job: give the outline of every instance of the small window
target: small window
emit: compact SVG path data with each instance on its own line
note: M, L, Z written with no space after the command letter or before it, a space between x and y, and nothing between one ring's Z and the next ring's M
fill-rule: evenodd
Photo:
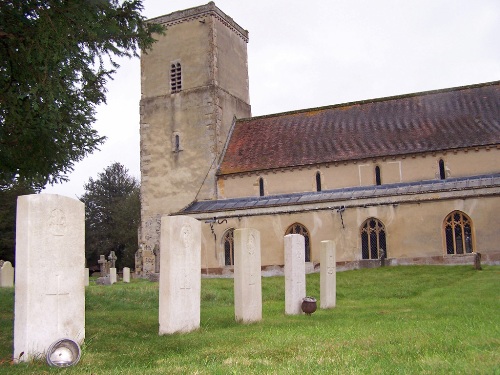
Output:
M264 186L264 182L263 178L259 178L259 194L260 196L264 196L265 195Z
M446 253L450 255L459 254L471 253L474 251L473 246L472 220L464 213L460 211L453 211L444 219L444 230Z
M321 175L319 171L316 174L316 191L318 191L318 192L322 190L321 181Z
M183 150L181 142L181 134L177 131L172 134L172 151L175 153L177 153Z
M375 259L386 258L387 254L386 239L386 233L384 224L379 220L375 218L370 218L365 221L361 227L362 259Z
M311 260L311 255L310 238L309 233L306 227L303 225L299 223L294 223L287 229L285 235L292 234L299 234L303 236L304 236L305 242L305 262L310 262Z
M444 162L441 158L439 161L439 169L440 179L442 180L446 179L445 163Z
M223 239L224 252L225 260L225 265L228 266L233 266L234 264L234 229L232 228L227 230L224 234Z
M181 91L182 89L182 74L181 65L178 61L177 63L173 63L171 64L170 75L171 93L176 93Z
M381 185L381 171L379 166L376 166L375 169L375 173L376 185Z

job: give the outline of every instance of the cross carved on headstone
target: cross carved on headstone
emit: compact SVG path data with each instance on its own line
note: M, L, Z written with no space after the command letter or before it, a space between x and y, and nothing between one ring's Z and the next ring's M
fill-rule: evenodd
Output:
M107 262L104 255L100 255L100 257L98 261L99 265L100 265L100 269L101 277L105 277L106 275L106 264Z
M115 263L117 259L117 258L114 251L111 251L108 257L108 259L110 262L110 268L115 268Z

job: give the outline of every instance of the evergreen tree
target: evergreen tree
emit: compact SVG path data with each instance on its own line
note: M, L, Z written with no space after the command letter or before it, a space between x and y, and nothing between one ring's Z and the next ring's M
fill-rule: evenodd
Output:
M15 241L16 235L15 231L16 223L17 197L23 195L34 194L36 191L29 184L20 182L8 187L0 188L0 260L10 261L15 266Z
M67 180L66 174L73 170L73 165L98 148L105 140L91 127L95 120L96 107L105 101L105 84L112 76L118 66L115 58L138 56L139 49L148 50L154 42L153 33L164 32L161 25L147 22L141 14L143 0L1 0L0 5L0 187L9 186L17 180L23 180L38 188L47 184Z
M138 181L128 174L128 170L119 163L114 163L99 174L96 180L90 178L88 183L84 185L85 192L80 199L85 205L85 231L86 243L85 243L87 266L91 267L98 265L97 261L100 255L108 256L111 250L118 256L117 269L126 266L134 268L134 255L138 245L137 237L140 220L140 187Z

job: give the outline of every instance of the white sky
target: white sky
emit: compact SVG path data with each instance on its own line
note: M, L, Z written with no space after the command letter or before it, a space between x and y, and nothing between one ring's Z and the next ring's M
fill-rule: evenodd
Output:
M361 100L500 80L500 0L311 0L307 2L295 0L219 0L214 3L243 28L249 30L248 56L249 64L250 100L254 116ZM108 83L107 104L99 107L95 127L100 134L108 137L107 142L97 151L76 165L69 182L45 188L44 192L79 197L84 193L83 185L114 162L119 162L129 169L130 174L140 179L139 156L139 122L140 72L139 59L123 60L114 80ZM143 0L145 17L150 18L205 4L209 0Z

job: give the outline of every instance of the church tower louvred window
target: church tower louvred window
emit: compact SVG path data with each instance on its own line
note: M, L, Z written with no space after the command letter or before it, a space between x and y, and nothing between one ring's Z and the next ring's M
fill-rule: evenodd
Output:
M171 93L176 93L181 91L182 89L182 72L181 65L178 61L177 63L173 63L171 64L170 75Z

